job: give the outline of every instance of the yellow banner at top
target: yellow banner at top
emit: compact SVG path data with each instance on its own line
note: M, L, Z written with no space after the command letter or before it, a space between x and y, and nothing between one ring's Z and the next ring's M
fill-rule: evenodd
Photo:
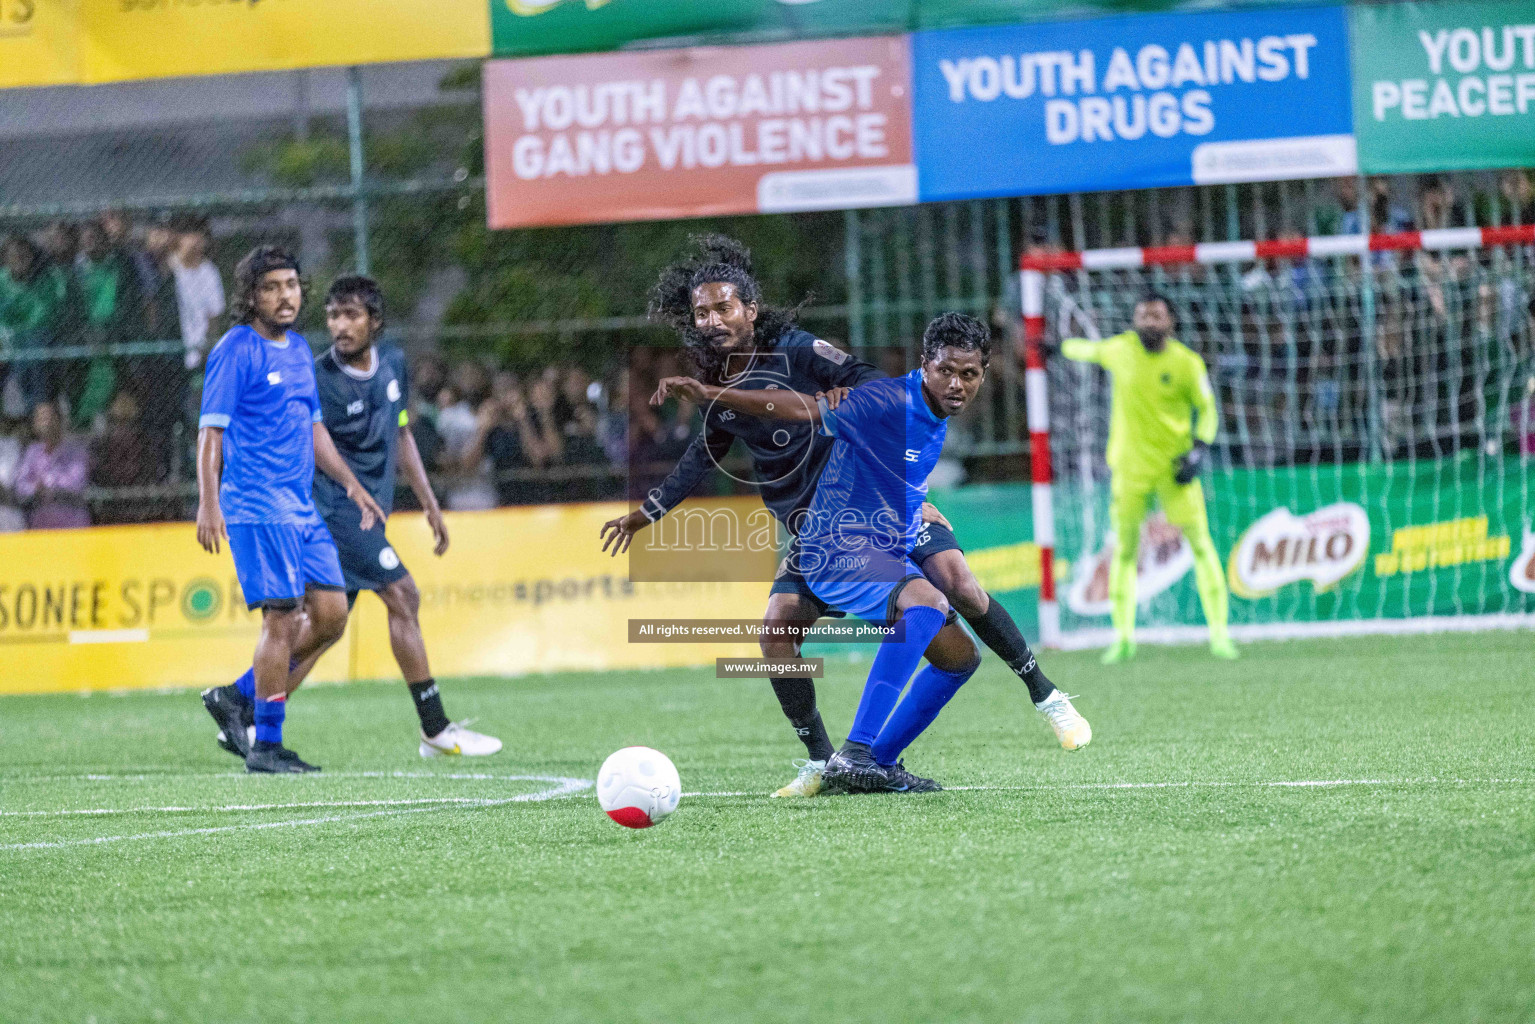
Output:
M489 16L486 0L83 0L84 25L81 58L84 81L99 82L488 55L490 43Z
M80 81L79 43L81 32L79 0L0 0L0 88L70 84Z

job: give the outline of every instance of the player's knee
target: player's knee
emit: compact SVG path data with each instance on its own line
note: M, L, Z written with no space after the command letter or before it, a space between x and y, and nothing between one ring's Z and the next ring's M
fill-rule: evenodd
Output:
M300 608L285 608L279 609L265 608L262 617L262 632L268 637L291 645L297 639L304 617L304 611Z
M347 607L344 595L338 592L324 591L316 593L315 598L311 600L309 612L311 627L316 637L327 646L335 643L344 632L347 619Z
M943 592L949 603L957 613L968 619L984 615L989 602L989 597L972 572L966 571L958 579L951 581L951 585L944 588Z
M763 619L763 632L759 639L759 647L764 657L772 659L794 658L798 657L800 646L798 642L786 635L791 623L785 620Z
M762 621L763 631L759 638L759 647L765 657L774 659L795 658L799 656L801 646L799 638L803 630L811 628L819 617L820 609L807 599L787 594L776 594L771 597Z
M413 621L419 618L420 593L412 577L407 576L387 587L381 594L390 617Z
M947 618L951 607L947 598L934 587L921 580L917 580L906 586L901 592L896 602L898 614L902 614L914 608L931 608Z
M759 647L764 657L771 659L792 659L799 657L800 645L792 640L780 639L769 639L765 636L759 640Z

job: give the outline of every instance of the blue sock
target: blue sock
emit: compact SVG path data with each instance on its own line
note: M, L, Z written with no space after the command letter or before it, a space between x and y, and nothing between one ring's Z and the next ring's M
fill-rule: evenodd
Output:
M257 742L281 743L283 724L285 718L286 696L280 696L270 700L256 698L255 703L255 720L256 738Z
M871 747L877 763L891 766L898 760L902 752L934 721L942 709L979 666L978 660L976 665L960 673L948 672L929 665L916 675L909 692L890 716Z
M920 662L927 647L945 625L945 616L935 609L924 606L916 606L906 610L899 621L903 623L903 638L899 643L889 639L883 642L875 656L863 694L847 739L851 742L871 745L890 714L912 674Z
M255 671L253 667L246 670L244 674L236 680L233 684L243 696L250 700L255 701ZM290 674L298 665L297 660L290 659L289 667Z

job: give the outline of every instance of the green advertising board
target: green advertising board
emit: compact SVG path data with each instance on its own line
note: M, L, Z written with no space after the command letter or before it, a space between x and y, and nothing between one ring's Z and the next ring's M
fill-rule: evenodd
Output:
M1233 625L1262 627L1279 636L1293 623L1295 635L1387 620L1535 614L1535 552L1530 459L1516 455L1487 456L1472 452L1437 462L1393 462L1239 470L1204 477L1213 540L1226 565ZM1030 487L1026 484L994 484L929 493L949 521L980 584L1007 607L1032 637L1038 630L1039 552L1033 541ZM1107 571L1112 541L1107 535L1107 479L1098 479L1086 490L1059 483L1055 486L1056 579L1062 630L1068 636L1108 628ZM1143 533L1140 564L1140 627L1202 627L1204 622L1192 571L1192 555L1158 513L1152 516Z
M608 0L604 3L579 0L491 0L492 50L498 57L611 50L634 45L683 45L700 40L764 41L834 35L897 33L907 30L909 3L904 0L812 0L798 3L775 0L712 0L708 2L656 2L652 0Z
M1535 1L1492 3L1403 3L1356 5L1350 10L1355 132L1361 170L1367 173L1402 173L1535 165Z
M1056 0L707 0L490 0L493 53L498 56L524 56L611 50L630 47L682 46L700 42L743 43L832 36L875 35L961 26L1043 21L1104 15L1210 9L1208 0L1094 0L1066 5ZM1215 6L1226 9L1279 6L1274 0L1228 0Z
M1337 622L1473 615L1523 615L1535 612L1535 538L1530 537L1530 463L1524 457L1466 454L1454 460L1238 470L1204 478L1213 538L1226 563L1233 625ZM1107 487L1099 480L1088 493L1056 487L1057 555L1075 563L1058 579L1064 631L1107 626ZM1192 626L1204 623L1186 548L1156 515L1142 534L1140 625Z

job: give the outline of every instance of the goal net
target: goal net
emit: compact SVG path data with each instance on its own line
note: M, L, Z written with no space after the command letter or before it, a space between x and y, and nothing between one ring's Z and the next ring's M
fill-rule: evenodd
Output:
M1535 427L1535 228L1525 227L1033 255L1023 261L1023 284L1030 379L1031 425L1035 445L1048 444L1049 463L1035 459L1035 534L1044 554L1040 628L1047 643L1069 647L1096 645L1108 639L1108 567L1115 541L1109 519L1109 472L1105 463L1110 383L1101 368L1064 360L1054 349L1064 337L1104 338L1129 328L1138 296L1153 289L1170 299L1179 323L1176 335L1204 358L1218 402L1220 424L1211 467L1203 478L1213 538L1227 564L1234 636L1251 638L1535 625L1535 538L1530 483ZM1189 545L1155 510L1144 525L1140 546L1138 636L1172 643L1205 638Z

